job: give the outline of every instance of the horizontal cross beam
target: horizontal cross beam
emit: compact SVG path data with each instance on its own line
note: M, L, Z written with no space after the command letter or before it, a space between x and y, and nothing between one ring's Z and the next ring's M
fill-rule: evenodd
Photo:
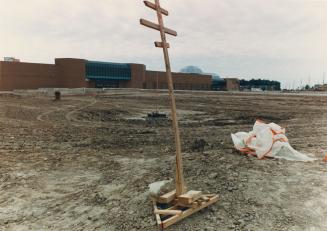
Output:
M170 48L170 44L168 43L159 42L155 42L155 47L162 48L164 47L164 43L166 47L169 48Z
M152 9L157 11L158 8L157 5L148 1L144 1L144 4L148 7ZM166 10L162 8L160 8L161 13L167 16L169 15L169 12Z
M160 27L159 25L144 19L140 19L140 24L147 27L160 31ZM173 36L177 36L177 32L173 30L168 28L164 28L164 32L167 34L169 34Z

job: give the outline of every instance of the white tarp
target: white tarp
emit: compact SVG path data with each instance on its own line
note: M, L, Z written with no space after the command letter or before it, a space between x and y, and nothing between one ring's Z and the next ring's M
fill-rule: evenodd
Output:
M287 138L285 135L285 129L274 123L267 124L263 122L258 120L255 124L252 131L248 133L246 132L241 132L231 135L236 149L245 154L257 156L260 160L266 157L280 158L294 161L314 161L314 159L293 149L289 143Z

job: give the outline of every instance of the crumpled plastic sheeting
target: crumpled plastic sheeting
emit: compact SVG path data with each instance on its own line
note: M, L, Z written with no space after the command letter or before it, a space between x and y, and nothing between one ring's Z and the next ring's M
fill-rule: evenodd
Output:
M303 161L305 162L314 161L315 159L308 156L299 152L292 148L285 134L285 129L274 123L267 124L261 121L257 120L253 127L253 131L249 132L240 132L231 135L234 143L235 148L244 154L257 156L260 160L266 157L279 158L284 159L292 161Z

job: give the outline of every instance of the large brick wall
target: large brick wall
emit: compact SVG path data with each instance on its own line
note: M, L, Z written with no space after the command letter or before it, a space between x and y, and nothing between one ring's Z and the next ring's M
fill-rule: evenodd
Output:
M85 66L86 60L80 59L65 59L56 59L54 64L41 64L17 62L0 62L0 90L5 91L9 91L19 89L27 89L50 88L79 88L92 86L92 83L88 82L85 78Z
M61 58L59 59L55 59L56 75L60 87L63 88L84 88L89 87L90 83L86 80L85 76L86 68L86 60L82 59Z
M45 88L80 88L95 87L95 83L86 79L86 64L87 60L81 59L61 58L55 60L55 64L41 64L14 62L0 62L0 90L30 89ZM131 80L118 80L119 87L124 88L157 89L157 83L159 89L168 89L167 81L165 72L151 71L147 71L145 65L141 64L130 64L131 70ZM210 75L206 75L179 73L172 73L173 77L174 88L178 90L211 90L212 78Z
M119 86L122 88L138 88L142 89L145 88L145 80L146 66L142 64L130 64L131 68L131 73L132 79L129 81L121 81L119 82Z
M239 91L240 89L240 83L239 79L233 78L227 78L225 79L226 83L226 90L229 91Z
M212 76L210 75L190 74L184 73L172 73L174 88L178 90L211 90ZM156 89L158 84L159 89L168 89L167 82L166 72L150 71L146 71L145 78L145 88L150 89Z
M58 84L55 72L55 66L50 64L36 64L32 63L12 62L4 62L0 61L0 90L7 91L18 89L35 89L43 87L48 87L50 88L59 86Z

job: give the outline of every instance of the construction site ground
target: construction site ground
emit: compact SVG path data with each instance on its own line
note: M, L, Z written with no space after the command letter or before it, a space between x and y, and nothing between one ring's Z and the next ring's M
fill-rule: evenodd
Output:
M101 94L62 96L62 101L53 101L54 97L29 94L0 93L0 231L56 230L157 231L152 204L148 195L148 184L174 177L174 142L170 121L153 122L145 120L146 115L158 107L161 112L169 112L169 101L166 91L124 90L111 90ZM193 215L168 229L173 231L248 230L258 231L271 230L281 231L300 230L314 231L327 230L327 163L321 161L327 153L327 96L315 95L248 93L232 93L180 91L176 94L182 141L185 179L189 189L219 194L220 200L211 207ZM250 131L256 119L278 123L286 128L291 145L299 151L310 154L319 159L312 163L307 163L270 159L261 160L243 155L234 150L230 134L240 131ZM204 151L195 145L201 138L206 143Z

